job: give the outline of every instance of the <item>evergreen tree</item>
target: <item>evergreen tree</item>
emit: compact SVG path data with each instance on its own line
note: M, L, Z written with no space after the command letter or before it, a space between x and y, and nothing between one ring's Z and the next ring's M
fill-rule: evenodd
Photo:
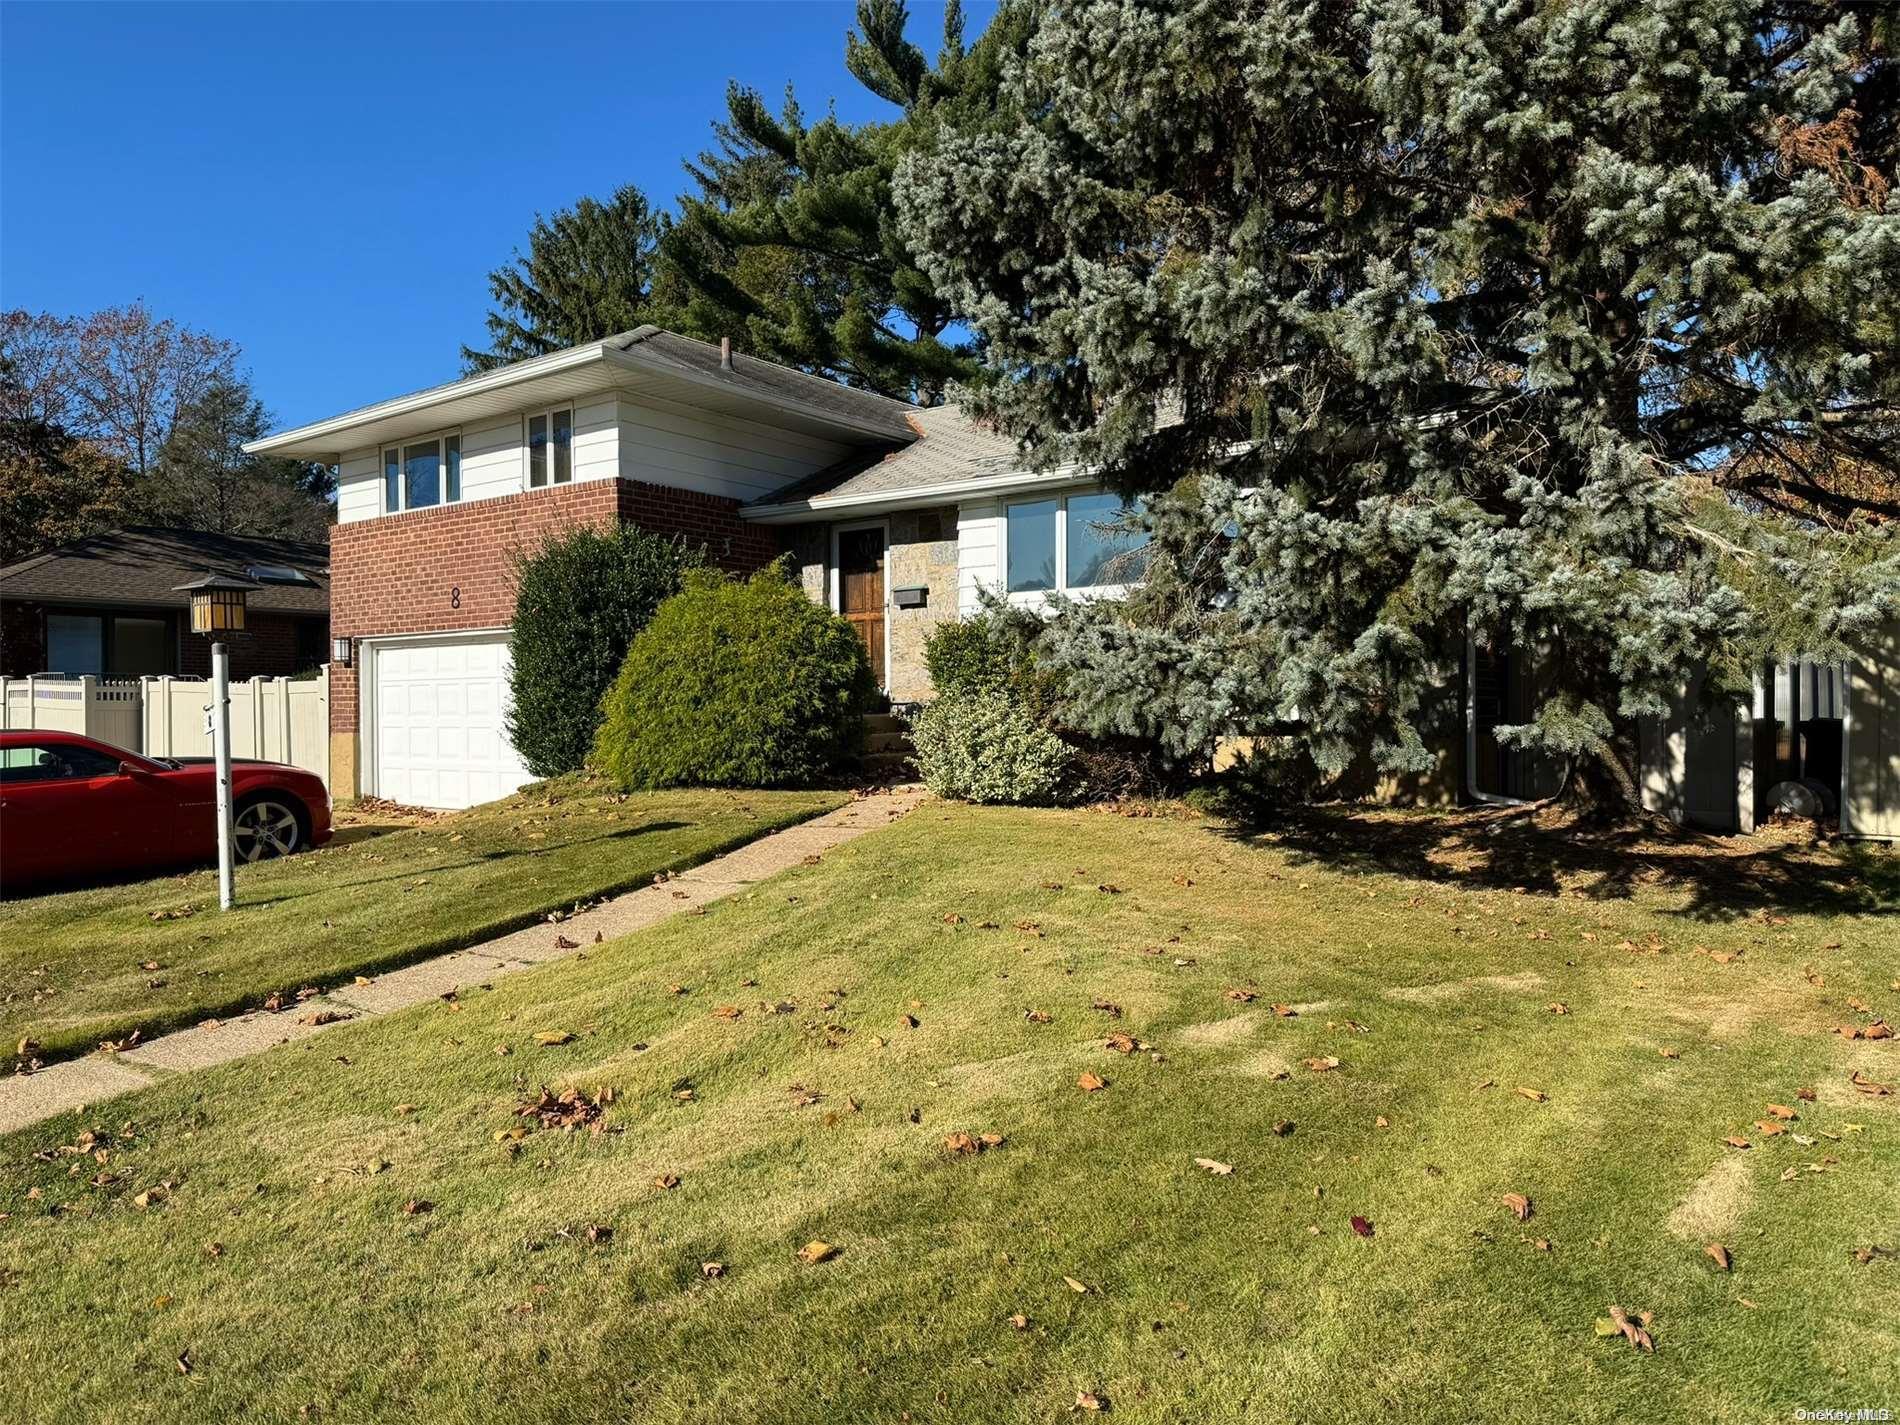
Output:
M246 381L234 378L217 380L180 413L141 492L139 517L155 523L226 533L323 541L330 523L335 474L328 467L310 462L247 454L241 447L271 430L269 415Z
M636 186L625 185L605 204L587 196L550 217L536 216L525 254L517 250L512 261L488 274L492 306L486 320L489 337L488 349L462 348L465 369L472 373L603 338L665 315L653 296L655 250L667 224Z
M1428 767L1418 710L1464 637L1538 652L1548 691L1532 721L1506 736L1570 767L1569 792L1598 808L1633 804L1633 720L1662 710L1703 669L1711 696L1739 697L1764 657L1840 658L1873 619L1900 614L1900 552L1867 491L1895 488L1900 207L1890 195L1895 79L1867 6L1751 0L1388 0L1357 6L1266 0L1170 5L1098 0L1063 8L1010 76L1008 107L907 161L895 192L917 265L987 343L978 403L1042 462L1085 460L1124 493L1151 496L1164 578L1145 609L1071 610L1048 637L1085 723L1202 750L1220 731L1298 715L1320 766L1333 771L1364 750L1386 769ZM1800 493L1774 508L1763 470Z
M735 85L728 92L726 117L714 124L715 146L687 167L700 192L682 197L680 221L664 242L665 258L685 291L684 330L711 340L724 335L751 353L891 396L935 403L952 380L972 374L969 348L952 307L916 267L897 228L890 196L891 177L905 153L929 143L945 118L990 108L996 95L1002 54L1023 48L1035 22L1032 5L1008 4L974 47L966 47L961 7L947 6L942 47L935 65L904 36L909 14L903 0L859 0L857 29L846 37L846 67L865 87L902 111L891 122L851 127L831 117L809 125L791 92L775 115L756 91Z

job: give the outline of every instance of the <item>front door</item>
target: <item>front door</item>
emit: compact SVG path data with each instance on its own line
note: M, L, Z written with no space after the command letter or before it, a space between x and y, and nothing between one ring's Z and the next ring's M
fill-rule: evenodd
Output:
M850 622L865 644L873 673L880 686L884 684L886 663L885 562L885 530L881 527L843 531L838 536L839 609L843 617Z

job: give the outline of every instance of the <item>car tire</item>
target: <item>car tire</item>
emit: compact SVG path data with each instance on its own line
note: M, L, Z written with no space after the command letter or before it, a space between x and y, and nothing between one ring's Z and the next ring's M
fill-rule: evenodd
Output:
M290 854L302 849L308 840L302 814L293 802L278 796L260 796L245 802L234 816L233 859L248 864Z

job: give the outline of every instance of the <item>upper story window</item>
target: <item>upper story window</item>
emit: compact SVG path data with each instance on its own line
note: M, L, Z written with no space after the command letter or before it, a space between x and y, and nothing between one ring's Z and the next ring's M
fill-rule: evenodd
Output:
M527 416L528 484L532 488L569 482L572 478L572 451L573 413L570 407Z
M1145 561L1141 551L1148 542L1147 532L1116 527L1130 507L1112 493L1090 493L1011 502L1005 510L1005 588L1009 594L1116 589L1141 581Z
M461 500L461 439L459 433L441 435L386 448L383 452L384 513L423 508Z

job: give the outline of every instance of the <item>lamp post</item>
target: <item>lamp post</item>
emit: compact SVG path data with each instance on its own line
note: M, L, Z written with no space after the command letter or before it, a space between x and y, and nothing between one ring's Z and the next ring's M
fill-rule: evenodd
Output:
M227 648L221 640L211 644L213 703L207 710L213 742L216 783L216 813L218 820L219 897L221 910L230 910L234 903L234 865L230 741L229 664ZM174 589L189 594L192 632L218 640L220 635L244 631L247 595L261 585L229 576L209 574Z

